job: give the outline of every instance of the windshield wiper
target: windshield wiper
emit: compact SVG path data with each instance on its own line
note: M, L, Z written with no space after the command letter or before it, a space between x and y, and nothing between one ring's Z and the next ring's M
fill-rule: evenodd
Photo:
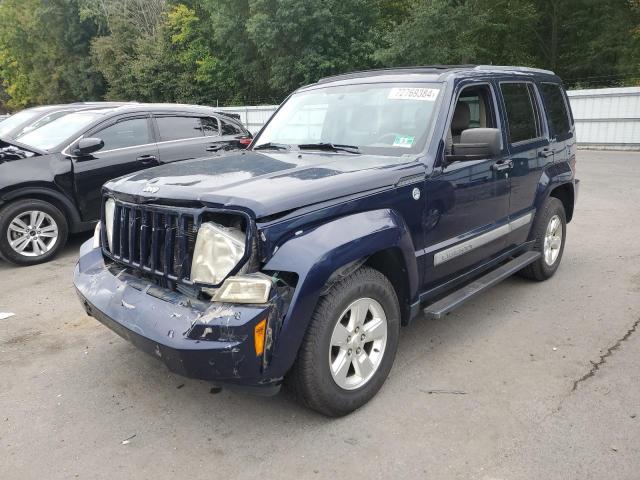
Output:
M290 146L286 144L276 143L272 142L268 142L256 146L251 149L254 150L264 150L268 149L283 150L289 150Z
M325 142L316 143L302 144L298 145L298 149L311 149L333 151L342 151L350 153L359 154L360 152L359 147L351 145L336 144L332 143Z

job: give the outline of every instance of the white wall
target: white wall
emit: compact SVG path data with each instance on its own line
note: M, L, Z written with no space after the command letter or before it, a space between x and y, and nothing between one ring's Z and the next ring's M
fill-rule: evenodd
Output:
M627 87L625 88L616 88L577 90L567 91L576 123L577 138L579 146L586 148L640 150L640 87ZM240 114L242 122L254 134L263 126L277 108L273 105L267 106L223 107L218 110Z
M576 123L576 133L579 146L586 148L619 149L628 150L640 150L640 87L627 87L623 88L615 88L580 90L567 91Z
M277 105L272 105L270 106L249 106L227 107L220 107L216 108L217 111L239 114L242 122L249 131L254 134L258 132L260 129L268 120L278 107Z

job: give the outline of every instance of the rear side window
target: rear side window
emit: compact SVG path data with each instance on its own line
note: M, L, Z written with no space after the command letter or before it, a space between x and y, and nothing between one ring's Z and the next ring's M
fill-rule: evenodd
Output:
M163 116L156 118L160 136L160 141L166 141L187 139L191 138L202 137L203 133L200 118L196 117L178 116Z
M124 148L153 143L149 133L148 122L146 118L136 118L121 121L105 128L93 135L104 141L104 146L102 150L111 150L119 148Z
M570 131L570 121L563 93L559 85L548 83L542 83L541 88L552 131L556 137L566 136Z
M508 122L510 143L517 143L538 138L542 136L537 109L537 105L534 92L529 83L502 83L501 89L504 100Z
M240 129L236 126L224 120L220 119L221 127L222 131L222 135L238 135L242 133Z

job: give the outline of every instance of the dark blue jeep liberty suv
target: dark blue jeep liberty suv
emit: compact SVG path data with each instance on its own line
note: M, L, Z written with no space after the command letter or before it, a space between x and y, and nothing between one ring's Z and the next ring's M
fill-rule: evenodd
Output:
M141 349L161 359L173 372L223 385L272 395L285 383L306 406L330 416L342 416L365 404L382 386L392 366L398 344L399 328L419 315L438 319L476 294L515 273L540 281L553 276L559 265L577 194L574 122L561 80L550 71L527 68L488 66L437 66L389 69L352 73L319 80L292 93L258 134L248 150L160 166L110 181L103 187L102 214L93 239L82 246L74 280L86 312Z

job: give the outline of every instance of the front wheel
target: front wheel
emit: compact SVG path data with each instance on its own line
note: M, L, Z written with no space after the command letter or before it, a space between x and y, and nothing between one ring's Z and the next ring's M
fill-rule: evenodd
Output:
M535 239L534 250L541 252L541 257L533 263L523 269L520 273L524 277L540 281L545 280L553 276L559 266L563 253L566 237L566 217L564 207L561 201L555 198L551 197L545 201L536 218L533 228L532 235Z
M68 233L67 221L61 211L50 203L39 200L24 199L12 203L0 210L0 256L10 262L19 265L32 265L48 261L60 251L66 242Z
M329 416L341 416L349 413L368 402L378 391L386 379L393 363L397 347L400 322L400 311L395 290L387 278L375 269L364 267L338 282L319 300L297 357L296 363L287 377L287 383L306 406Z

